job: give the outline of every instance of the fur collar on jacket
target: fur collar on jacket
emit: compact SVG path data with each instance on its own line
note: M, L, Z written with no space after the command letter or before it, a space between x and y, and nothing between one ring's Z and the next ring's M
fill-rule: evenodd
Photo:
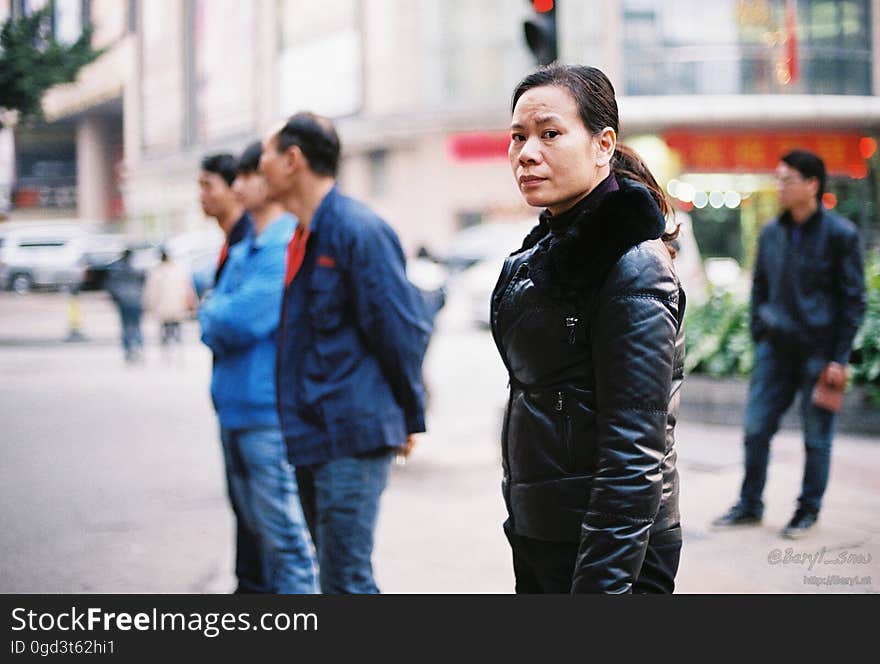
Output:
M578 291L601 284L609 271L630 248L644 241L660 238L665 230L665 220L652 196L644 186L633 181L620 178L618 190L608 193L593 211L589 205L579 213L563 233L549 237L550 230L546 215L542 215L539 223L527 236L517 253L531 248L540 243L529 261L530 275L536 286L549 290Z

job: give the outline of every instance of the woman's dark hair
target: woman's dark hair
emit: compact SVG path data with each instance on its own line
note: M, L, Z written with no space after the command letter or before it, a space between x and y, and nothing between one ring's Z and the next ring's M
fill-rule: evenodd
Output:
M218 154L214 154L204 157L201 163L201 170L219 175L225 180L228 186L231 186L236 176L237 162L236 158L232 155L227 153L222 153Z
M289 118L277 135L277 148L279 153L284 153L291 145L297 145L302 151L312 171L320 175L335 177L338 169L340 150L340 141L331 121L321 116L308 112L299 112Z
M826 168L822 159L814 153L804 150L794 150L781 157L781 161L798 171L804 179L816 178L819 185L817 192L817 199L820 203L825 190L827 177Z
M551 85L564 88L572 95L584 125L591 134L598 135L606 126L619 133L618 109L613 85L604 73L595 67L575 65L552 64L540 68L527 76L519 83L512 96L511 113L521 96L530 89ZM612 160L612 170L616 175L642 183L654 198L662 214L666 216L670 213L671 207L666 196L647 166L636 152L618 142Z
M255 141L248 145L238 159L237 170L238 174L247 174L256 173L259 168L259 164L262 153L262 145L261 141Z

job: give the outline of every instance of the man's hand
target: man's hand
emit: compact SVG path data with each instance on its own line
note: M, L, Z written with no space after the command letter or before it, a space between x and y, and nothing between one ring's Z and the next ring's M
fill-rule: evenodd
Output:
M416 438L414 434L410 434L403 445L397 448L397 455L399 460L406 460L410 455L416 444Z
M847 367L836 362L830 362L823 371L824 379L829 386L836 388L841 388L845 386L847 381Z

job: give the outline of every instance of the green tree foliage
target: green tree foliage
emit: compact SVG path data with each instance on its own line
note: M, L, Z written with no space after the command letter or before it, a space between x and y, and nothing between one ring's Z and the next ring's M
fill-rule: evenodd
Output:
M91 48L91 28L85 29L78 40L70 46L56 42L51 30L51 3L44 8L22 17L6 19L0 32L0 109L17 110L22 121L40 119L42 115L41 100L44 93L54 85L73 81L81 67L95 60L102 53Z

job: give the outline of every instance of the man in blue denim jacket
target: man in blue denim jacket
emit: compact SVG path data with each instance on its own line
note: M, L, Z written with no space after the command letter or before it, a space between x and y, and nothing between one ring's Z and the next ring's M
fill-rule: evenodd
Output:
M240 160L233 189L253 219L253 232L230 249L223 273L212 294L201 307L199 317L202 327L202 340L213 350L215 360L210 392L220 421L230 498L236 512L238 528L253 536L261 565L262 591L274 593L312 593L317 590L312 549L298 497L296 482L280 430L275 397L275 347L283 285L286 247L296 220L277 205L267 201L265 181L257 172L262 145L258 142L248 147Z
M265 140L260 169L267 182L270 197L295 214L300 221L289 247L278 351L278 398L282 429L290 458L296 469L305 515L317 548L322 592L329 593L377 593L371 560L379 504L394 453L408 454L413 444L412 434L424 431L424 395L421 366L430 329L423 300L405 275L405 259L396 233L366 206L339 193L335 181L341 145L330 121L309 113L298 113Z

